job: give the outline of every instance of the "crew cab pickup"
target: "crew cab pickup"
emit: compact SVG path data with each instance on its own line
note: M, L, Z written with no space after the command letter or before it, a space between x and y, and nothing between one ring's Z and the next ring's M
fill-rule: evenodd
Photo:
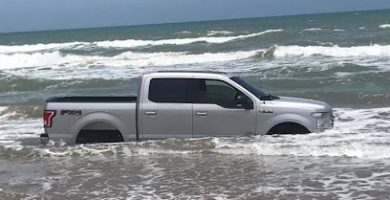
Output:
M45 133L41 135L41 140L46 143L49 139L55 142L64 142L68 144L81 143L132 141L145 139L180 138L243 136L271 134L300 134L312 132L319 132L333 127L333 115L331 106L324 102L306 99L274 96L266 93L237 76L232 76L222 73L169 71L171 72L156 72L144 74L140 79L137 97L61 97L48 99L44 111L44 125Z

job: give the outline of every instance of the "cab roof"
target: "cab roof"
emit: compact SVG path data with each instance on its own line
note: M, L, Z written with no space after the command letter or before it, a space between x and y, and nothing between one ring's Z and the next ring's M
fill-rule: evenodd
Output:
M210 78L215 77L213 78L221 77L219 78L225 77L229 77L229 75L227 73L211 71L158 71L154 72L150 72L143 74L143 77L163 78L177 78L175 77L182 78L186 78L195 77L193 76L200 78L204 77L206 78Z
M228 74L224 72L210 71L195 71L197 70L193 71L177 70L170 70L166 71L158 71L153 73L201 73L216 74L226 74L224 75Z

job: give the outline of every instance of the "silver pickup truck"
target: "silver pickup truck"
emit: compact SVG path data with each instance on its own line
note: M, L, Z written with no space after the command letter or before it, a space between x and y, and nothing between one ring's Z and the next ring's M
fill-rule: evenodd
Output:
M297 98L279 97L264 93L263 91L238 77L222 73L200 72L174 72L157 72L145 74L140 78L138 97L60 97L47 100L44 112L44 123L45 133L41 135L41 140L46 143L49 139L55 142L64 142L68 144L83 143L132 141L146 139L171 138L189 138L215 136L242 136L272 134L300 134L312 132L319 132L333 127L333 117L332 108L326 103L319 101Z

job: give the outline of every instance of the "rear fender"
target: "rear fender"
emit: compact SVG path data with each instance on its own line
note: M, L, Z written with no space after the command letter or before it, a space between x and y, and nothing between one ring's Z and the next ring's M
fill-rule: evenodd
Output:
M93 112L95 113L90 113L86 115L81 118L73 125L72 130L78 134L83 128L91 124L96 123L105 123L110 125L114 127L121 133L122 137L126 140L125 134L126 126L126 125L122 120L115 116L111 114L104 112Z

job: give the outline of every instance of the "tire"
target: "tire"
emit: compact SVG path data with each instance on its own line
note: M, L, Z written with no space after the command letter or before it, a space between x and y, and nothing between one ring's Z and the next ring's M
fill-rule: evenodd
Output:
M109 143L124 142L123 138L121 134L118 130L81 130L76 139L76 144L95 143Z
M306 134L311 132L308 129L301 125L296 123L282 123L275 126L268 131L267 135L282 134Z

